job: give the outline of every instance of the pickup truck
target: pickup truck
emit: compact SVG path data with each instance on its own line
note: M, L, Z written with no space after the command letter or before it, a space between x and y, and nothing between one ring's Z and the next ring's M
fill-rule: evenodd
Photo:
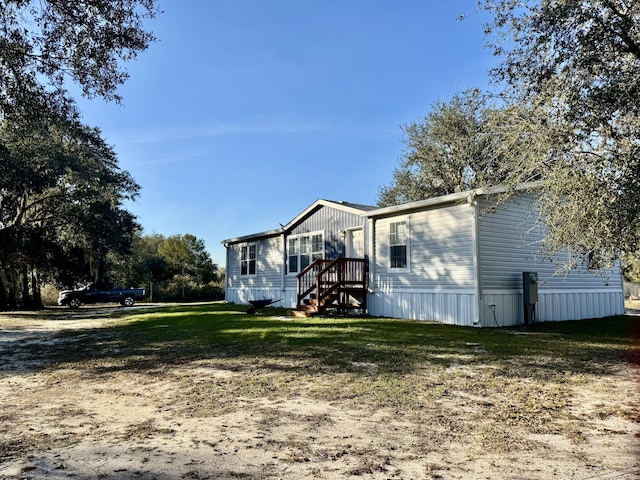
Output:
M133 306L136 301L144 300L145 292L144 288L116 289L109 285L89 284L79 289L71 290L64 290L60 292L57 303L60 305L66 305L72 308L77 308L82 304L108 303L117 302L124 306Z

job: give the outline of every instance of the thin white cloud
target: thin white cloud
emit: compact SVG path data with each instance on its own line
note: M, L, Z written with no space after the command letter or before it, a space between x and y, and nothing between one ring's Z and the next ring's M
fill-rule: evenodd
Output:
M150 130L117 134L110 140L118 144L124 143L131 144L158 144L173 141L225 136L252 135L272 135L305 133L321 131L334 128L327 124L305 120L287 119L270 119L265 118L256 120L224 122L220 121L202 125L186 125L166 126Z

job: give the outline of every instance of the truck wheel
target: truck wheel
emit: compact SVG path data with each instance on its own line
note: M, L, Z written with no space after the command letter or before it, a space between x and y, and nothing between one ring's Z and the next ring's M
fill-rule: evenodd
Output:
M130 296L125 296L127 297L124 297L121 303L123 306L130 307L134 305L134 298Z
M68 300L68 306L73 309L76 309L80 307L81 303L79 299L74 297Z

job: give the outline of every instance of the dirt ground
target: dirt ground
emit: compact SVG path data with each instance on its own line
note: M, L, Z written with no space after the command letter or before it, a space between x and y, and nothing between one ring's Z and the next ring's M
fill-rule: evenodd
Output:
M580 420L573 435L541 429L542 433L521 438L513 447L492 449L490 438L479 441L475 429L462 430L465 421L481 422L480 410L487 399L440 396L427 425L391 409L359 404L357 398L343 401L311 394L315 385L285 387L294 377L274 377L279 389L292 395L258 395L245 391L208 401L210 410L198 411L204 403L196 394L198 385L212 385L224 389L248 372L204 362L147 372L117 369L117 365L105 365L101 371L47 366L47 352L54 348L74 348L68 337L55 335L62 331L106 327L116 322L109 308L83 308L76 312L59 310L47 321L24 315L0 316L0 479L218 479L340 479L344 478L399 479L640 479L640 419L633 405L638 398L638 370L622 365L615 375L572 383L571 418ZM471 372L450 372L463 378Z

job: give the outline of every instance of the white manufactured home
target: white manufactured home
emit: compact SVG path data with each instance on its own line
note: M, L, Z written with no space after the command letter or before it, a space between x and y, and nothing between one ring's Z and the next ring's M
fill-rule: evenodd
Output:
M554 321L603 317L624 313L622 276L619 268L593 271L585 265L557 275L555 265L538 253L540 240L544 233L534 215L536 196L525 191L499 203L490 191L480 189L397 206L381 208L319 199L280 229L225 240L227 281L226 301L243 304L260 299L280 300L279 305L305 312L330 312L334 310L361 310L375 316L428 320L457 325L496 326L516 325L531 321ZM536 279L534 299L528 298L529 286L523 286L524 276Z

